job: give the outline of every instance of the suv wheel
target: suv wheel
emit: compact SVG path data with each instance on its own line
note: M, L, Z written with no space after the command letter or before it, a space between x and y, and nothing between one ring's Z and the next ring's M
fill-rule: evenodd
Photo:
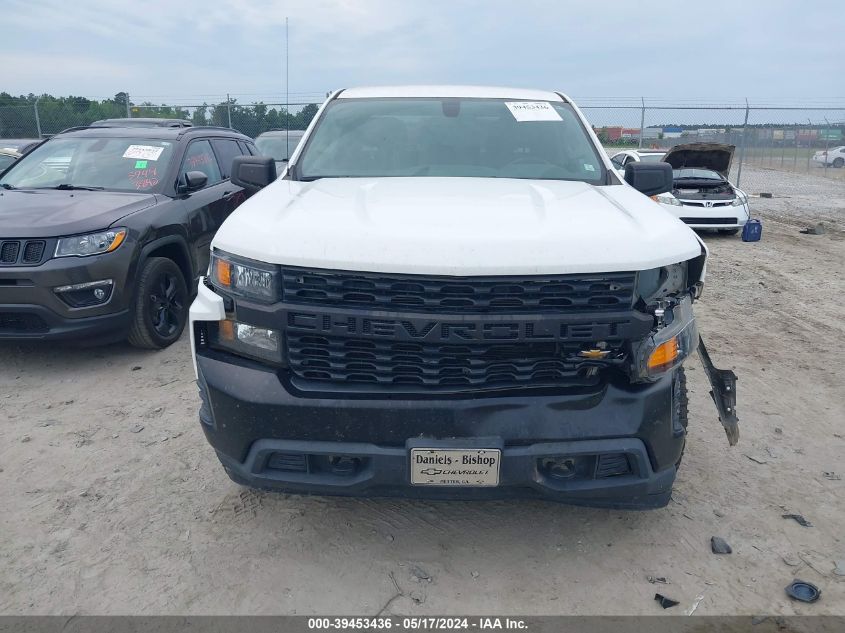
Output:
M837 157L833 162L833 166L836 168L842 168L844 164L845 166L845 160L841 157Z
M134 311L128 341L133 346L149 349L161 349L167 347L179 338L185 326L188 315L188 291L182 272L172 260L161 257L153 257L146 260L139 274L135 294Z

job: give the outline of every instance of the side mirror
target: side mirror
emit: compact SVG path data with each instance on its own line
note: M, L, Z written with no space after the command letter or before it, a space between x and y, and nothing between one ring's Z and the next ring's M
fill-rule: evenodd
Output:
M673 187L673 173L672 166L667 163L661 162L656 163L634 162L625 165L624 180L633 187L647 196L651 196L671 191Z
M185 174L185 192L191 192L196 191L205 187L208 181L208 178L206 174L200 171L190 171Z
M252 193L256 192L275 181L277 177L276 164L272 157L256 156L238 156L233 159L230 179L232 183Z

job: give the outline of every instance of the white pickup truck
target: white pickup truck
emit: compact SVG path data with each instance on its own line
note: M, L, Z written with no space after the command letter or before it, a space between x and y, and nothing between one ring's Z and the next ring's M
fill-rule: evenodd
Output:
M243 485L301 493L422 496L433 498L541 497L574 503L633 508L665 506L686 444L687 402L683 361L699 348L730 443L738 438L733 372L714 369L700 343L692 308L703 287L707 250L695 233L647 197L672 190L672 169L667 163L638 163L619 177L581 112L569 98L557 92L459 85L341 89L327 98L281 175L270 157L238 157L233 166L232 181L256 193L226 220L213 241L211 268L190 311L192 344L202 403L200 423L230 478Z

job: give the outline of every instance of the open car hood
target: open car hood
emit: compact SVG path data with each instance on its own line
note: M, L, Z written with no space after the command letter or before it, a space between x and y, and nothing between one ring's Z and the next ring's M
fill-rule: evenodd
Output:
M662 160L670 164L674 170L685 167L708 169L716 171L727 180L735 149L734 145L715 143L689 143L675 146L666 153Z

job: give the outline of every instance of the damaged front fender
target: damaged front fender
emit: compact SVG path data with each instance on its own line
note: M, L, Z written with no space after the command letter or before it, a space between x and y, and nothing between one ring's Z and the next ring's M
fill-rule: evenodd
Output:
M716 368L711 359L702 338L699 335L698 353L711 385L710 394L717 408L720 421L724 427L730 446L737 445L739 438L738 417L736 413L736 387L737 377L732 370L725 370Z

